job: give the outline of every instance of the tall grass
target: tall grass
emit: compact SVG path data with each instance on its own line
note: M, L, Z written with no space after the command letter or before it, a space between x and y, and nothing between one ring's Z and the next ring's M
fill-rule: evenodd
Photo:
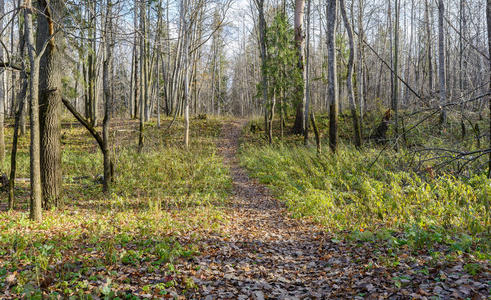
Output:
M368 230L374 232L384 230L405 231L407 237L424 232L431 233L429 238L435 237L435 233L443 234L439 242L455 245L464 236L468 236L475 241L485 241L490 228L488 199L490 191L489 180L482 174L465 180L448 175L438 177L417 175L413 173L389 169L393 164L394 156L382 158L372 166L375 156L379 153L372 150L359 151L343 145L338 154L317 156L314 149L302 147L279 145L277 146L245 146L241 153L242 162L259 181L269 185L279 198L286 202L294 215L312 217L334 231L360 232ZM480 242L481 247L486 246Z
M138 132L132 129L136 122L114 122L111 144L116 176L110 194L103 194L98 174L102 174L102 155L91 137L79 126L64 129L62 165L63 169L64 207L54 210L43 212L44 220L38 224L28 220L29 182L16 182L16 209L12 212L0 211L0 293L4 293L8 276L15 276L15 285L10 287L11 297L35 299L41 294L40 281L58 272L63 275L55 277L44 292L49 295L44 298L57 299L61 297L80 299L89 293L98 296L111 294L110 300L127 281L109 269L130 265L140 268L145 267L149 273L159 270L173 275L173 261L179 257L188 257L197 251L193 243L204 231L217 230L224 221L222 207L228 198L231 186L231 178L216 149L216 139L220 133L222 121L214 119L203 121L193 120L191 127L193 131L189 150L182 146L183 121L178 120L171 131L158 129L155 123L148 123L145 134L147 139L143 153L139 153L136 146ZM19 150L18 177L29 178L28 136L24 136ZM104 291L97 290L102 286L98 282L103 279L112 284ZM179 244L177 238L184 234L188 242L184 245ZM6 201L8 193L0 191L0 199ZM92 286L77 284L80 282L91 282ZM96 277L94 271L102 269L102 273ZM158 288L164 293L168 286ZM12 137L9 129L7 137Z

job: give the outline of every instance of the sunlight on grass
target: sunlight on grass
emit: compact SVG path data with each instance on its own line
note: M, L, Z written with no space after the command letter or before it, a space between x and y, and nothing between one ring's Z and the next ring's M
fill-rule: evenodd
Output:
M409 172L398 171L391 167L399 154L384 156L369 169L379 151L368 149L359 151L347 146L341 147L338 155L334 156L329 154L318 157L313 148L280 144L276 146L252 146L244 145L241 154L241 163L250 170L251 176L268 185L280 199L286 202L294 216L310 217L325 225L334 232L349 232L359 235L360 231L377 233L385 230L404 231L406 242L416 247L432 247L433 242L445 244L453 249L463 251L473 250L489 252L488 232L491 228L489 220L490 213L488 200L491 189L485 174L475 175L468 180L457 178L450 175L443 175L439 177L422 176Z
M40 287L49 286L48 298L55 298L63 295L86 299L90 294L114 297L133 281L128 278L122 278L112 271L112 266L142 268L159 276L170 276L176 259L194 256L198 251L193 244L206 232L219 230L221 224L228 221L223 216L223 207L231 192L231 180L228 171L216 153L216 139L219 135L222 123L218 120L192 121L193 132L191 145L188 150L183 149L180 135L183 129L182 121L178 121L171 131L159 130L155 124L148 124L146 133L148 140L143 153L139 155L136 145L137 131L128 129L137 123L114 122L112 140L116 177L110 194L104 196L98 174L102 174L102 155L90 136L79 126L64 127L63 152L64 200L65 206L61 209L44 212L44 220L40 223L33 223L28 218L29 182L16 182L16 211L0 213L0 290L10 286L9 293L34 299L42 297ZM19 150L18 177L29 178L28 143L22 142ZM163 296L167 288L180 283L175 280L157 289ZM181 237L187 239L183 245L180 241ZM7 131L7 137L11 137L11 131Z

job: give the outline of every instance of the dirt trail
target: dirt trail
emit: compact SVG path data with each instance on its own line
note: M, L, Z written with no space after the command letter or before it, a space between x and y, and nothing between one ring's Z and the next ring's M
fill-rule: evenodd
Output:
M217 142L219 150L231 172L234 195L227 206L225 214L229 221L220 228L220 234L210 234L202 237L199 243L203 254L195 259L182 274L194 280L196 289L188 297L194 299L399 299L485 299L489 296L491 275L485 268L477 275L465 273L465 260L461 258L450 261L435 260L424 250L415 255L407 245L393 250L382 242L345 241L333 239L324 229L304 219L294 219L290 217L284 204L273 198L264 186L249 179L246 172L239 165L237 153L241 131L246 121L241 120L224 124L221 139Z
M238 164L237 151L241 129L245 122L241 120L224 125L222 137L218 143L220 154L224 157L224 162L230 169L233 180L233 191L234 195L228 210L230 223L224 229L225 235L208 242L207 256L199 259L199 264L205 269L209 269L209 274L201 274L203 279L195 278L196 283L199 287L198 296L207 299L225 298L240 299L259 299L268 298L285 299L316 298L324 296L333 288L325 285L321 275L326 272L319 267L321 248L320 242L323 238L323 232L313 224L303 221L289 218L285 206L270 196L266 188L262 185L250 180L247 174Z

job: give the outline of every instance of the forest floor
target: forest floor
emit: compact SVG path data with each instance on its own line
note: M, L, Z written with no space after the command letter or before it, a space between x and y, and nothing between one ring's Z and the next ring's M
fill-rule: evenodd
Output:
M115 139L121 147L114 150L119 172L113 194L102 195L100 183L92 178L79 180L65 180L66 208L46 211L40 224L28 221L29 190L27 182L19 182L16 188L16 209L10 213L0 205L0 299L235 299L490 299L491 282L489 261L477 258L467 251L453 251L445 245L415 234L412 240L421 242L421 247L416 248L407 243L403 231L382 231L391 239L374 238L375 234L360 227L356 233L336 229L315 221L313 216L294 217L293 208L275 197L276 191L252 178L239 159L249 145L243 130L247 120L193 120L193 145L188 149L182 149L182 123L171 131L159 130L155 124L147 127L149 137L147 151L139 155L129 144L137 140L131 127L137 127L137 123L114 122L115 132L121 133ZM64 173L71 176L100 174L101 156L96 145L81 127L66 127ZM20 177L28 177L28 136L23 136ZM0 191L3 204L7 194Z
M487 272L469 272L468 262L465 258L447 261L433 257L426 251L415 252L404 246L396 253L372 242L338 240L317 224L306 219L292 218L285 205L274 198L265 186L249 178L246 171L239 166L237 153L241 131L246 121L232 121L225 124L218 145L225 164L229 167L233 181L233 196L226 211L229 222L220 230L222 234L208 236L200 241L200 255L195 258L193 271L182 271L192 278L198 289L188 297L210 299L389 299L487 299L490 294L491 274Z

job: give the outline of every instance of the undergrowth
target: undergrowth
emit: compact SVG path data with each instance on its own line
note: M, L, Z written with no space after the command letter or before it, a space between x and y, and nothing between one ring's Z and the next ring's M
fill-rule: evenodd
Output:
M491 251L489 236L491 228L491 215L489 199L491 191L490 183L483 172L473 174L468 177L458 177L443 171L436 174L431 172L417 173L405 169L398 164L406 162L409 150L388 151L379 157L382 146L368 146L361 150L356 150L347 140L342 140L338 153L333 155L326 150L327 154L317 155L315 147L300 146L300 137L288 136L282 141L277 141L275 145L267 145L258 133L249 133L246 129L241 151L241 163L249 169L251 176L268 185L279 199L286 203L294 216L311 218L323 224L335 234L345 235L349 238L368 240L383 240L394 245L408 245L416 249L436 250L443 247L446 251L469 252L488 258ZM320 128L327 131L321 119ZM341 131L347 135L348 129L342 127Z
M145 131L146 143L142 153L138 153L136 121L113 121L111 142L116 176L110 193L105 195L101 193L102 156L91 136L82 128L71 123L64 125L63 136L63 208L44 212L42 223L32 223L28 218L29 182L21 181L16 183L15 211L5 212L5 200L0 215L0 291L10 298L46 299L63 297L73 299L112 299L116 297L131 299L129 289L136 286L139 292L161 297L179 289L182 293L193 288L192 279L176 276L173 266L178 259L187 259L195 255L198 250L192 243L204 232L217 230L222 222L226 222L222 215L222 207L230 192L231 180L228 171L217 154L215 142L220 133L221 121L213 119L203 120L193 120L190 149L185 149L182 142L183 122L178 120L171 130L158 129L155 123L148 123ZM20 144L17 177L28 178L28 136L23 136ZM122 268L127 275L136 270L167 279L159 283L146 282L139 276L120 276ZM7 200L7 192L0 192L1 198ZM186 243L180 243L180 237L186 237ZM11 138L12 132L9 128L6 136ZM166 119L165 126L171 121Z

